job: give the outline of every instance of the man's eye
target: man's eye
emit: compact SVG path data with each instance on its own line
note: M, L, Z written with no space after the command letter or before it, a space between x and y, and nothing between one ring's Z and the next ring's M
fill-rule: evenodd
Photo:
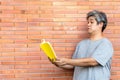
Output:
M91 23L93 23L92 21Z

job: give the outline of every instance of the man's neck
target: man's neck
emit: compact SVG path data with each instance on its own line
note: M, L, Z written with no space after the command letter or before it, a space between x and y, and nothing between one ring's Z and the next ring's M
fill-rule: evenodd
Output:
M101 33L91 34L90 35L90 39L94 41L97 40L104 38L103 37L102 33L100 32Z

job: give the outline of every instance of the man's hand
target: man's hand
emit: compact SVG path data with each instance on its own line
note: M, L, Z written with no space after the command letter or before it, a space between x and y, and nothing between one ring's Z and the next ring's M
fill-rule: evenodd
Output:
M64 62L68 59L64 58L57 58L56 61L54 61L48 57L48 58L50 62L58 67L66 65L66 62Z
M73 69L75 67L71 65L68 65L66 62L70 59L62 58L57 58L56 61L52 60L49 58L48 58L51 63L58 67L65 69Z
M59 66L60 67L66 65L66 60L68 59L64 58L60 58L58 59L54 62L57 66Z
M54 64L54 60L49 58L48 56L49 61L53 64Z

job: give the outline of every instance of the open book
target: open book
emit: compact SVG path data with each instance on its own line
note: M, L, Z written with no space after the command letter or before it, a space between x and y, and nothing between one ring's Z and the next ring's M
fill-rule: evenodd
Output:
M44 52L47 56L47 57L53 61L55 61L57 57L54 50L52 46L48 41L47 43L44 39L40 44L40 47Z

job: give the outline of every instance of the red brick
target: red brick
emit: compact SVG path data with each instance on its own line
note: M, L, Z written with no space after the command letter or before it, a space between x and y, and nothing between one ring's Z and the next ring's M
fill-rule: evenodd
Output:
M38 0L34 1L32 0L27 2L29 3L28 4L32 6L36 5L40 5L42 3Z
M26 10L37 11L38 12L40 8L40 5L34 5L34 8L32 4L31 7L28 3L29 6L27 6ZM23 8L24 8L24 7L23 6Z
M14 69L14 65L8 65L10 66L6 65L0 65L2 71L3 70L10 69Z
M33 77L34 78L28 78L28 80L53 80L53 78L44 78L46 77L43 78L39 77L41 78L37 78Z
M28 19L28 22L50 22L48 21L52 22L54 20L51 18L35 18L31 19Z
M41 50L39 48L35 49L37 48L15 48L15 52L36 52Z
M0 10L13 10L14 8L15 7L9 5L7 6L0 6ZM3 2L2 1L2 3L3 3Z
M40 51L35 51L34 52L30 52L29 51L28 56L41 56L41 55ZM39 48L39 50L40 50L40 49Z
M15 77L14 74L7 74L9 75L4 74L2 75L0 75L0 79L9 78L14 78Z
M4 43L2 44L7 43L12 43L10 44L14 43L14 40L6 39L0 39L0 42L1 44Z
M26 6L27 5L27 1L29 0L23 0L25 1L19 0L15 0L10 4L20 6Z
M13 61L2 61L1 64L4 65L12 65L16 63Z
M7 28L12 28L10 27L14 26L14 23L0 23L0 27L2 31L3 30Z
M49 31L53 29L53 27L45 26L44 27L38 26L33 27L35 26L30 26L32 27L28 27L28 29L29 31L38 30L38 31L43 30L49 30Z
M53 10L47 9L49 10L45 10L40 8L40 11L37 12L40 14L53 14Z
M53 13L56 14L76 14L77 12L77 10L67 10L63 9L65 10L54 10Z
M14 48L1 48L3 54L5 51L5 53L8 52L14 52Z
M27 28L28 23L24 22L16 22L15 25L16 27L14 28L18 27L23 28Z
M70 78L54 78L54 80L72 80L71 76Z
M18 51L14 52L14 56L27 56L29 54L26 52L19 51L17 52ZM4 54L6 56L9 54Z
M22 12L19 10L2 10L2 13L5 14L20 14Z
M17 10L29 10L29 7L27 6L14 6L14 9Z
M52 3L54 2L50 1L41 1L40 4L42 6L52 6Z
M52 27L56 25L55 23L51 22L42 22L41 21L40 26L45 26L43 28L47 27L47 25L50 29L51 27L51 29L48 30L50 30L53 28ZM48 26L48 25L49 25L50 26Z
M77 1L77 5L81 6L88 5L89 3L89 5L93 2L83 1ZM100 2L99 1L99 3L100 3ZM92 3L92 5L93 5L93 4Z
M0 60L3 61L13 61L14 59L14 57L1 57Z
M14 15L12 14L0 14L0 18L14 18Z
M43 18L53 18L53 14L41 14L40 17Z
M2 18L2 22L8 22L6 23L13 22L26 22L27 20L28 19L22 18L13 18L15 19L11 18L7 19L8 18L4 18L3 20Z
M17 35L25 35L26 34L27 36L28 32L26 31L14 31L14 34Z
M30 65L26 64L28 65L15 65L15 69L31 69L31 70L35 68L37 69L41 68L41 65Z
M27 37L29 38L27 39L41 39L39 40L43 39L52 38L52 35L32 35Z
M28 37L25 35L16 35L10 36L12 35L5 35L0 38L7 39L24 39Z
M89 36L87 32L87 29L86 14L90 11L94 9L101 10L107 13L108 19L108 25L105 32L104 31L104 36L108 37L112 42L114 47L114 54L112 64L111 76L111 80L118 80L120 77L120 63L119 65L120 59L119 61L120 56L119 55L120 51L119 45L120 47L120 35L119 37L120 26L119 28L120 22L119 16L120 10L120 6L119 0L93 0L87 1L81 0L83 1L77 0L56 0L58 1L52 0L1 0L0 3L0 36L0 69L0 80L54 80L72 80L72 76L73 72L72 70L66 70L58 68L52 64L50 62L47 57L44 53L40 48L39 45L42 39L44 38L45 40L50 42L53 46L58 57L62 57L71 58L72 55L78 42Z
M6 52L8 53L4 52L1 54L1 55L5 57L14 57L15 56L13 52L8 52L10 53Z
M15 14L15 17L19 18L23 17L21 18L25 18L25 19L29 17L29 15L25 14Z
M41 31L41 35L46 35L50 34L55 35L56 34L61 35L65 34L65 31Z
M114 9L114 7L112 6L90 6L90 9L96 9L96 8L100 10L105 10L110 9Z
M49 60L33 60L28 62L30 63L28 64L34 64L32 65L39 64L50 64ZM30 70L30 72L31 72L31 71Z
M36 26L34 27L39 26L40 26L40 23L38 22L29 22L28 24L29 28L31 26Z
M71 1L67 2L53 2L53 5L58 6L73 6L77 5L77 2Z
M78 5L77 10L80 10L82 12L81 10L89 10L90 6L89 6L83 5L85 6L79 6Z

